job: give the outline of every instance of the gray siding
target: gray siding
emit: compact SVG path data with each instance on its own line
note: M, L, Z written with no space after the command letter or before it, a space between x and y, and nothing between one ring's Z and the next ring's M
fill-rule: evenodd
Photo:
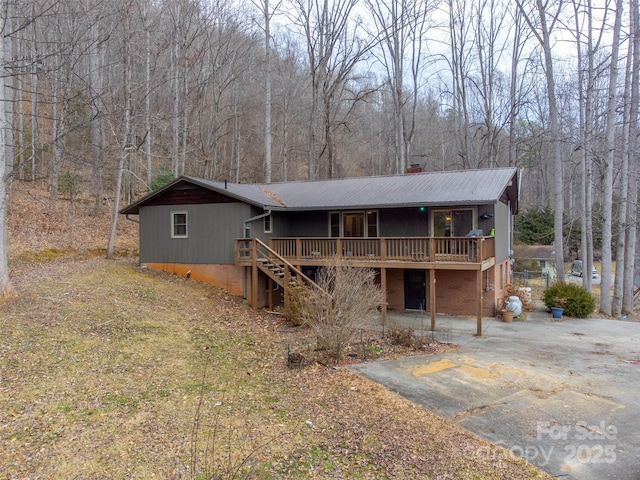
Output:
M425 211L420 211L419 207L410 207L412 208L386 209L379 210L379 237L429 236L429 212L427 208Z
M226 264L234 264L234 240L243 236L243 221L252 216L249 205L240 202L234 203L183 205L140 207L140 262ZM187 211L188 238L171 238L171 212Z
M272 237L329 237L329 211L308 211L306 212L273 212L273 230ZM418 207L410 208L388 209L379 209L379 236L397 237L406 236L428 236L428 211L420 212Z
M498 202L495 207L495 221L496 239L495 237L496 261L499 262L510 256L511 243L511 230L512 226L511 219L511 214L508 206L500 202Z
M329 219L327 211L309 211L307 212L282 212L278 217L278 222L280 230L273 236L296 237L329 237ZM280 231L285 232L280 236Z

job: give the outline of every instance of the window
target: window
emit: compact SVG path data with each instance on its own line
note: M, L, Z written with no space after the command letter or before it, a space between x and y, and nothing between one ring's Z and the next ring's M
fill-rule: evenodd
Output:
M433 234L437 237L449 237L451 236L462 237L466 235L474 228L473 223L473 209L460 209L458 210L438 210L433 212Z
M347 213L343 213L343 237L365 237L364 228L364 221L365 217L364 212L356 212L354 213L351 212Z
M344 237L368 237L372 238L378 236L378 211L357 211L355 212L331 212L329 215L329 233L332 238L343 236Z
M270 213L269 215L263 218L264 226L264 233L272 233L272 217Z
M378 211L367 211L367 237L378 237Z
M172 223L171 238L187 238L187 212L171 212Z
M334 238L339 237L340 237L340 213L336 212L332 212L331 214L330 212L330 237Z

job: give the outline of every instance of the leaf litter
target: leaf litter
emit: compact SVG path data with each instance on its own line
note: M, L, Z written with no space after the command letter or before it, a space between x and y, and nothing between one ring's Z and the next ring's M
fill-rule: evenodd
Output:
M483 440L357 374L313 361L301 368L287 367L287 347L308 343L308 331L287 328L280 316L250 310L244 301L205 284L136 266L136 224L120 221L116 260L106 261L99 247L106 237L108 214L88 216L89 204L81 202L73 239L67 235L65 203L46 209L47 193L16 184L8 219L11 279L17 296L0 306L0 477L10 479L36 478L93 479L115 478L170 479L238 478L397 479L522 479L551 477L506 451ZM405 355L409 350L386 350L377 344L373 348L379 356ZM434 351L447 346L433 345Z
M344 369L314 363L303 368L287 368L287 345L306 332L300 329L285 329L280 316L251 311L245 302L213 287L169 274L141 269L129 257L112 261L95 257L43 263L54 271L24 284L16 298L6 303L0 312L0 474L6 478L193 478L200 472L227 468L228 458L248 456L253 478L546 478L544 474L506 451L487 460L487 443L374 383ZM210 443L221 442L213 454ZM247 442L260 447L247 450Z

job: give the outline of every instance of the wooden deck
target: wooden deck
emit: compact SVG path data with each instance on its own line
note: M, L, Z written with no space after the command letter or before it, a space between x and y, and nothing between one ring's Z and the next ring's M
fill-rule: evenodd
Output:
M495 264L495 239L491 236L486 237L422 237L332 238L313 237L305 238L273 238L269 240L269 248L292 264L298 266L320 266L327 265L336 258L346 261L349 265L378 268L454 269L461 270L485 270ZM252 264L251 239L236 239L235 260L237 265L248 266Z
M385 295L385 301L382 307L382 319L386 322L386 293L387 287L386 272L388 268L421 269L429 271L429 284L434 286L429 291L429 310L431 314L431 329L435 331L436 315L435 274L437 270L460 270L475 271L477 335L482 335L482 272L495 264L495 238L491 237L398 237L376 238L271 238L268 245L255 238L235 239L235 264L251 269L252 308L257 308L258 280L258 270L264 272L270 280L287 289L294 275L311 285L312 281L302 274L300 267L334 265L336 258L344 260L349 266L379 268L381 287ZM269 287L269 307L273 304Z

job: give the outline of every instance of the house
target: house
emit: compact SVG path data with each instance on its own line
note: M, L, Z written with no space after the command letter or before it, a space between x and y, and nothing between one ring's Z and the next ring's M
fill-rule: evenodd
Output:
M482 316L494 316L504 297L503 287L509 280L512 220L518 209L519 176L516 168L499 168L301 182L262 184L237 184L182 177L120 210L127 218L138 216L140 231L140 262L150 267L177 273L208 282L247 299L254 308L270 307L281 301L291 275L310 282L316 269L328 264L336 255L352 266L375 268L386 298L381 317L386 320L387 309L420 309L430 312L433 329L437 313L476 316L480 335Z
M529 261L535 262L539 266L542 273L549 278L554 279L557 277L556 261L555 254L555 247L552 245L519 245L513 248L513 255L516 260Z

